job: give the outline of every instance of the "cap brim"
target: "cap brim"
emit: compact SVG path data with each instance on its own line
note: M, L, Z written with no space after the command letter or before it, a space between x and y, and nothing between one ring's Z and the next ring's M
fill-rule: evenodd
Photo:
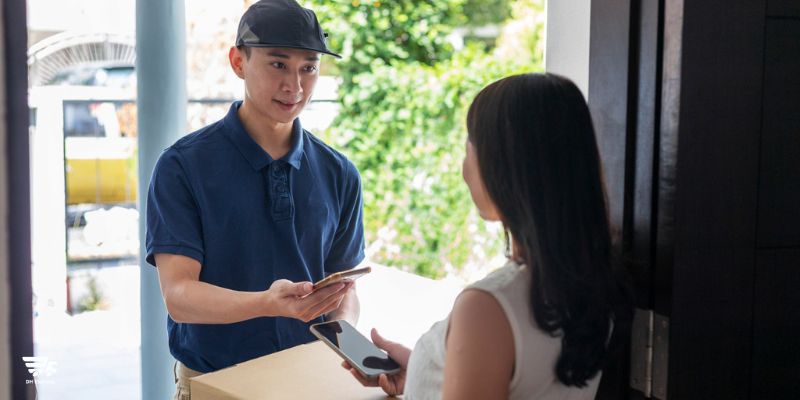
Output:
M238 46L254 47L265 48L287 48L307 50L313 51L332 56L338 59L343 58L338 54L334 53L326 49L321 49L302 46L281 44L268 44L258 43L250 44L242 43L237 45Z

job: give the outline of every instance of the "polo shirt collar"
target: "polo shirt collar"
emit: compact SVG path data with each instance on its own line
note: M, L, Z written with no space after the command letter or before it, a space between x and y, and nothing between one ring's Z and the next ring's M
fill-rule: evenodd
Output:
M238 110L242 103L240 100L232 103L228 113L223 120L227 128L225 132L254 170L259 170L269 165L275 160L255 142L246 131L237 114ZM281 159L296 169L300 169L303 152L304 132L298 117L293 121L292 134L292 146L288 153Z
M299 117L293 121L292 134L292 146L290 150L282 159L296 169L300 169L304 148L304 130L301 125Z

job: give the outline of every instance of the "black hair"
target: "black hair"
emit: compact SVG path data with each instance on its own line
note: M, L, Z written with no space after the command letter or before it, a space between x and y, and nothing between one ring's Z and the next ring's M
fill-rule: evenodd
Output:
M489 195L497 207L505 227L517 245L522 260L531 270L531 287L529 298L534 319L539 328L554 337L560 337L562 346L555 369L559 381L568 386L583 387L602 369L608 354L607 346L616 309L625 301L619 296L620 287L612 267L612 247L606 196L598 150L589 109L579 89L568 79L552 74L525 74L504 78L485 87L474 99L467 116L468 137L476 152L480 174Z
M241 45L236 46L237 49L244 52L245 54L246 59L250 60L249 59L251 55L251 48L247 46Z

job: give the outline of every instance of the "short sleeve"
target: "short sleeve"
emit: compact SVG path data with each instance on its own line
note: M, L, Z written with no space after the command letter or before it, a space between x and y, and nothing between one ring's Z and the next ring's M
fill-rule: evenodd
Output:
M204 256L201 219L193 191L179 152L174 148L169 148L161 156L155 166L149 188L146 209L147 222L146 227L146 261L150 264L155 266L155 254L164 253L187 256L196 260L202 264Z
M326 272L331 273L349 269L359 264L364 258L363 204L361 182L359 174L355 167L348 160L346 171L344 190L339 223L334 236L333 242L325 263Z

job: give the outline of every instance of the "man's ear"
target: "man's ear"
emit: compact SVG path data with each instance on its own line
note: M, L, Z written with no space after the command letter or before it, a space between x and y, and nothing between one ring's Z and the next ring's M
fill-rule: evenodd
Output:
M244 80L244 72L242 64L245 62L245 54L236 47L232 46L229 51L229 60L231 67L236 75L240 78Z

